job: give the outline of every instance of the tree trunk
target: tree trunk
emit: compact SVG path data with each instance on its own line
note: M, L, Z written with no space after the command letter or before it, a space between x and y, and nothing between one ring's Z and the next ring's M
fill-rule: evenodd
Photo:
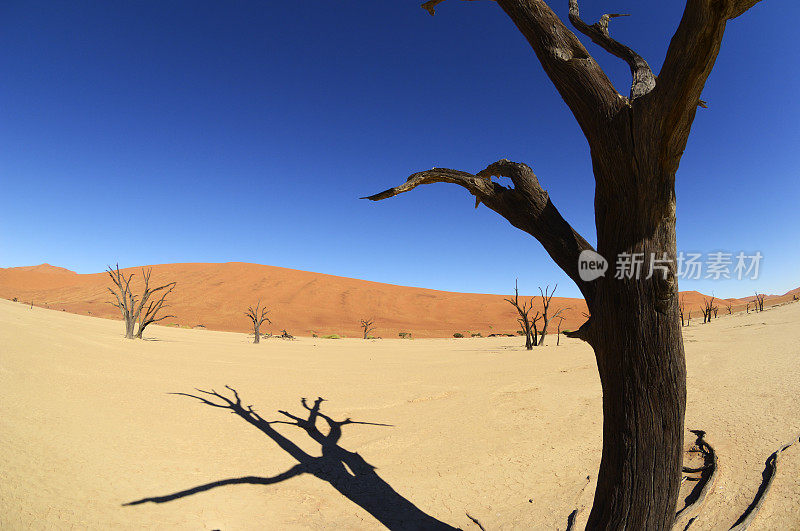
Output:
M134 334L135 322L132 316L125 316L125 320L126 330L125 338L130 339L134 339Z
M603 391L603 451L593 506L587 529L671 529L680 486L683 452L683 433L686 396L686 376L676 276L676 253L674 175L654 171L650 176L641 170L662 166L649 153L638 146L648 146L647 139L638 138L623 122L613 148L593 153L598 198L604 198L605 208L597 208L598 252L610 262L607 275L594 281L596 291L591 307L590 328L587 339L594 349ZM616 278L617 257L641 252L644 261L638 273L633 269L631 278ZM666 255L667 262L655 262L651 279L651 258L663 260ZM656 268L661 264L668 266L666 272ZM610 200L615 194L619 201Z
M592 342L595 351L603 393L603 450L595 497L587 529L669 529L672 524L680 485L683 445L683 426L686 396L684 352L678 318L674 309L664 315L645 297L634 282L622 289L599 289L597 302L592 315L595 332Z
M685 408L685 373L683 348L679 330L669 323L659 324L662 318L652 316L652 309L643 304L638 307L650 317L644 317L635 311L616 312L616 317L605 328L610 331L601 338L595 348L603 393L603 450L596 491L587 529L670 529L674 518L680 484L683 447L683 424Z
M254 327L254 344L256 344L260 343L260 338L259 327L255 326L257 327Z

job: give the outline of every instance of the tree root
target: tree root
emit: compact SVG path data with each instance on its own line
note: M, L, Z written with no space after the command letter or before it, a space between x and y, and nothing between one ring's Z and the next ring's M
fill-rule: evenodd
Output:
M575 525L577 517L578 514L580 510L576 508L568 515L566 531L572 531L575 529Z
M698 482L687 497L685 506L677 512L673 526L674 530L685 530L689 528L696 518L700 511L708 494L713 487L717 477L717 455L712 446L704 439L706 433L701 430L690 430L696 437L695 445L703 455L705 465L697 468L683 467L683 472L689 474L701 474L696 478L687 478Z
M765 467L762 473L762 482L753 500L744 512L729 530L734 531L741 531L745 529L750 525L760 509L767 494L771 486L777 470L777 462L779 457L782 452L800 440L799 437L790 443L785 445L769 456L765 462Z

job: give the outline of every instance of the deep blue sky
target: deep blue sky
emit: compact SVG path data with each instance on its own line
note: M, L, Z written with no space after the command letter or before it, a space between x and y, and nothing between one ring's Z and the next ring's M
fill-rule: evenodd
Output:
M565 217L593 243L593 178L585 139L516 28L493 2L444 2L432 18L413 1L322 0L295 2L260 1L42 2L19 0L0 4L0 191L0 267L52 263L84 273L97 272L116 260L123 266L176 262L253 262L392 283L455 291L508 293L518 276L523 293L558 281L560 295L579 295L535 240L484 207L475 210L469 193L453 185L433 185L379 204L357 199L400 183L411 173L438 165L476 172L501 157L529 163ZM699 110L677 178L679 248L688 251L760 251L764 256L760 281L683 281L680 289L699 289L722 296L743 296L757 289L778 294L800 285L798 233L800 226L800 107L795 35L800 4L787 0L766 0L728 25L723 48L703 96L710 108ZM593 22L603 11L632 13L632 17L612 21L612 35L636 48L657 72L682 11L681 2L583 1L582 15ZM589 43L588 47L624 95L629 88L628 66ZM552 4L564 20L567 1Z

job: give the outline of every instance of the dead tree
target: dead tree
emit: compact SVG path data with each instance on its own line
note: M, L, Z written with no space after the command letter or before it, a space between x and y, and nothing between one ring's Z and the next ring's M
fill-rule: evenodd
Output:
M564 318L564 317L560 315L556 318L558 318L557 331L557 346L561 345L560 344L561 326L563 322Z
M165 307L165 300L168 294L172 292L177 282L173 282L150 289L150 281L152 268L142 269L142 274L144 285L141 296L134 294L130 284L135 274L131 273L126 278L125 273L119 270L118 263L114 269L108 266L107 273L117 289L107 288L115 296L116 302L108 302L120 310L126 328L125 339L142 338L143 332L148 325L175 315L169 315L158 316L159 312ZM134 334L134 328L138 321L138 329Z
M726 305L726 310L728 315L732 315L732 304L731 302L727 302Z
M682 296L680 296L679 301L679 311L681 322L681 327L685 326L685 324L684 315L686 306L685 305L685 298Z
M373 328L374 319L361 319L360 321L363 332L363 339L368 339L369 333L375 330L374 326Z
M715 309L714 302L715 298L713 295L710 300L703 298L704 302L701 311L703 315L703 323L711 322L712 313L715 313Z
M558 310L553 314L549 316L549 309L552 297L557 287L557 283L551 292L548 293L549 285L548 285L543 292L540 286L539 288L543 306L542 315L542 328L540 332L540 338L537 344L539 346L543 346L549 322L554 318L556 318L560 316L563 310L568 308L562 308Z
M517 281L515 279L515 295L514 299L508 298L504 299L508 302L517 310L519 316L518 321L521 326L526 338L525 348L530 351L537 343L538 337L537 323L540 317L538 310L532 320L529 315L533 305L533 298L529 299L527 302L523 300L521 304L519 298Z
M756 299L755 302L757 309L758 313L763 311L763 306L764 302L765 294L759 294L757 291L755 294Z
M525 38L587 139L594 177L597 252L614 265L620 256L643 255L645 271L651 270L653 256L665 261L667 267L655 274L616 278L611 274L590 281L581 279L578 268L581 251L596 251L559 213L529 166L502 159L475 173L439 167L413 174L404 184L369 197L377 202L426 184L445 182L461 186L516 227L534 236L580 289L593 316L571 335L587 341L594 349L603 390L604 432L602 457L592 511L587 526L593 529L670 529L674 519L681 477L686 395L685 361L677 299L675 214L676 210L675 177L698 108L707 106L700 98L720 48L727 21L747 12L758 0L688 0L657 77L642 56L610 36L609 21L618 15L605 15L592 26L580 19L578 0L568 0L570 23L602 49L627 62L633 78L627 98L618 92L591 53L543 0L495 0ZM444 0L431 0L423 5L431 13ZM511 188L491 180L493 176L511 179Z
M260 307L260 299L255 307L250 306L245 314L252 322L254 335L254 339L253 343L256 344L260 342L260 328L265 321L271 324L271 320L267 316L270 310L265 307Z

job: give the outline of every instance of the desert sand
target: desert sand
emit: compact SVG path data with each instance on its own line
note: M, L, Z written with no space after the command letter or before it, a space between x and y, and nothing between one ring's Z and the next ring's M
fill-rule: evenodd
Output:
M383 527L377 518L403 518L413 514L463 529L478 529L466 513L490 529L565 529L569 513L578 508L577 525L583 527L591 504L601 449L601 390L591 349L578 340L548 338L547 345L525 352L520 338L337 340L302 338L292 341L269 339L256 346L242 333L152 327L144 341L124 340L122 323L0 300L0 475L0 529L374 529ZM768 455L794 441L781 455L777 474L751 529L800 529L800 381L800 303L786 303L757 314L740 313L684 328L688 374L687 429L704 429L720 460L715 483L691 529L729 529L756 495ZM341 426L341 437L322 454L328 423L322 416L316 420L319 433L289 424L260 425L189 397L169 393L195 393L198 386L232 398L228 385L265 421L292 420L278 410L306 419L316 397L324 397L320 411L334 421L355 420ZM353 481L337 488L328 478L337 455L348 455ZM687 450L694 438L687 432Z
M205 329L242 332L248 331L250 325L244 314L246 308L259 300L271 310L269 316L273 323L263 330L278 334L285 329L294 336L331 335L361 337L360 319L374 319L376 328L372 335L385 338L397 338L400 332L410 332L417 338L430 337L452 338L454 333L490 335L500 333L515 333L518 329L516 311L504 299L507 295L458 293L394 285L264 265L232 262L151 265L153 286L178 281L168 300L168 313L175 315L160 324L192 328L202 324ZM64 268L43 264L29 267L0 268L0 297L32 303L36 306L96 317L119 319L119 311L107 303L113 298L107 289L111 283L106 273L78 274ZM562 329L575 330L585 321L586 304L583 299L558 297L560 290L552 300L551 311L564 308ZM708 295L689 290L681 293L681 299L692 313L692 320L700 319L700 308ZM744 311L746 303L755 297L751 296L740 299L724 299L717 302L720 313L726 313L726 304L731 302L733 311ZM783 295L767 295L766 304L773 304L790 300L793 293L800 293L799 288ZM132 267L121 271L135 274L133 285L140 292L141 267ZM543 309L537 289L535 293L519 294L526 299L534 295L534 312ZM513 279L509 279L509 293L513 292ZM557 322L552 322L549 331L555 332Z

